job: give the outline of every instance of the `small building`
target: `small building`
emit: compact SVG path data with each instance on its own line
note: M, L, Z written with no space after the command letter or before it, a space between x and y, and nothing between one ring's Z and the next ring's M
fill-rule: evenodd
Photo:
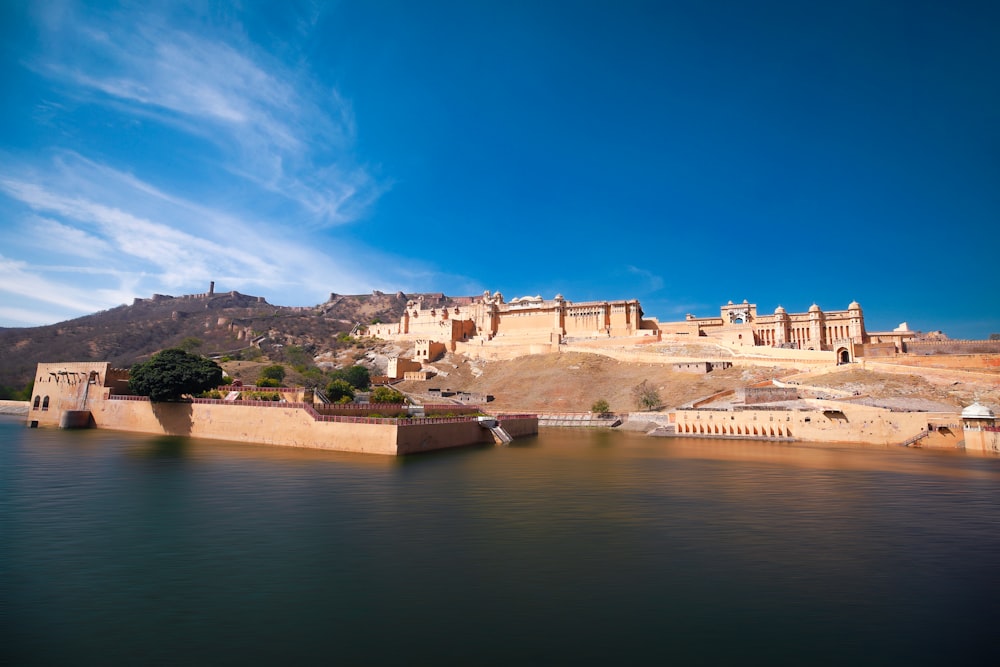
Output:
M697 374L706 374L716 370L720 370L732 367L732 362L720 361L711 362L707 361L699 361L695 362L685 362L673 364L673 371Z
M981 453L1000 453L1000 426L998 426L994 411L976 401L961 412L961 420L964 436L964 444L966 451Z
M390 357L388 360L386 375L391 379L395 380L404 378L406 373L420 371L423 365L416 361L400 357Z

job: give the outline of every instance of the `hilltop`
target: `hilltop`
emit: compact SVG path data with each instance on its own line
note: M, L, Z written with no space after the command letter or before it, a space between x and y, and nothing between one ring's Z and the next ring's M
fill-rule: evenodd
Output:
M220 359L228 374L253 383L264 365L285 363L288 384L325 386L324 370L357 364L367 365L375 376L384 373L389 356L411 356L413 348L379 340L350 336L360 324L398 321L410 299L441 306L468 300L439 294L375 293L364 295L331 295L327 302L309 307L273 306L262 297L233 293L172 296L160 295L50 326L0 329L0 399L29 384L38 362L101 360L125 369L164 348L179 346ZM918 410L957 409L977 399L992 405L1000 404L998 382L964 373L877 364L878 372L851 365L802 374L776 361L774 366L739 366L701 375L678 372L668 363L649 363L616 359L594 350L530 355L506 361L482 361L450 353L425 367L435 375L427 382L407 381L397 386L419 400L441 402L429 389L448 389L494 396L488 407L496 411L582 412L603 398L616 413L636 410L633 388L644 382L658 392L664 406L676 407L724 390L777 378L816 388L857 394L887 407ZM642 344L643 351L676 357L709 358L720 353L716 345L689 343Z
M37 362L101 360L110 362L115 367L128 368L162 349L181 346L204 355L252 359L260 357L297 364L308 363L315 356L334 352L348 345L347 336L358 324L398 320L410 298L448 299L440 294L425 295L385 294L377 292L367 295L331 295L329 301L310 307L289 307L270 304L262 297L246 295L234 292L178 296L160 295L53 325L25 328L0 328L0 389L19 390L31 381Z

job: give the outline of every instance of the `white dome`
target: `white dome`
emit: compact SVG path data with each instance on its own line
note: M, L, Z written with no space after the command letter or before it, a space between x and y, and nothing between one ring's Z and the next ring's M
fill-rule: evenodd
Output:
M995 419L995 414L991 409L976 402L962 410L961 418L965 419Z

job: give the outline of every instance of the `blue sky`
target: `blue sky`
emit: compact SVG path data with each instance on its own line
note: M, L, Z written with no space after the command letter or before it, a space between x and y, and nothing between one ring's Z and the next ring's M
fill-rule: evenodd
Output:
M442 291L447 294L562 295L571 300L639 298L647 315L667 320L714 315L727 300L756 302L761 310L843 309L854 299L863 305L869 330L909 326L972 339L1000 331L997 248L1000 203L1000 5L982 2L568 2L506 0L450 2L97 2L5 0L0 7L0 326L33 326L61 321L158 293L180 294L233 289L283 305L311 305L337 293Z

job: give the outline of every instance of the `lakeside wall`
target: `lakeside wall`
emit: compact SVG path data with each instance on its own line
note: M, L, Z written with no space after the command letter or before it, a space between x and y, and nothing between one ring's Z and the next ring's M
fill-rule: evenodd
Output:
M106 362L70 362L38 365L33 398L28 407L26 421L31 426L89 427L159 435L192 437L352 452L396 455L493 442L496 436L474 416L459 415L445 418L378 418L361 415L321 414L308 402L255 401L233 401L217 399L194 399L190 402L152 402L146 397L126 395L121 392L123 378L127 378L127 371L110 368ZM537 434L537 417L533 415L497 415L498 423L513 437ZM285 392L286 397L301 401L302 394ZM345 412L345 408L335 406L331 411Z
M103 396L89 401L86 407L93 427L111 430L173 436L180 436L372 454L399 455L494 442L493 432L481 426L475 417L392 419L319 415L307 404L248 401L232 402L200 398L191 403L154 403L143 397L121 396ZM533 415L500 415L497 420L512 437L521 437L537 433L537 418ZM54 413L41 420L49 426L59 417ZM38 421L36 412L32 410L28 419Z
M748 409L736 411L699 409L678 410L670 412L670 420L675 426L677 436L699 436L774 439L848 444L893 445L914 445L922 447L954 449L963 446L964 437L959 413L896 412L881 408L833 402L817 402L816 408L811 410Z

